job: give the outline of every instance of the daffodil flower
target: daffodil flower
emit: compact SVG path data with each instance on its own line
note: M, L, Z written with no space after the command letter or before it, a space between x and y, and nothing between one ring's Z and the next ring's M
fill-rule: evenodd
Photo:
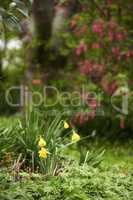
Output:
M78 142L80 139L80 135L73 130L72 138L72 142Z
M47 157L49 153L43 146L40 151L37 153L39 153L39 157L42 158L47 158Z
M40 147L41 148L46 146L46 142L41 136L38 143L39 148Z
M64 128L67 129L69 128L69 124L65 121L64 122Z

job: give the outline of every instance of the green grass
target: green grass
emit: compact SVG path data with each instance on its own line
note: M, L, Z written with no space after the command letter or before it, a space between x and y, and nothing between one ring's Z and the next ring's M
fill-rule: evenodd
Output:
M114 142L113 144L108 141L100 139L102 140L95 141L89 145L89 149L95 151L93 150L97 151L102 148L103 149L105 149L105 152L103 157L102 166L106 169L114 166L124 170L124 169L128 171L129 169L129 171L133 169L133 141L127 142L129 143L124 143Z
M19 115L17 116L16 114L15 116L9 117L0 117L0 126L4 127L6 127L4 128L9 127L16 123L16 122L19 117Z
M91 152L98 152L102 149L106 151L105 152L103 156L102 166L106 169L111 167L114 166L121 168L125 168L125 169L129 170L133 169L133 141L131 141L128 143L118 143L118 142L113 144L108 141L104 140L100 139L102 140L94 140L94 141L89 143L87 149ZM80 154L77 150L76 146L65 150L64 154L66 154L75 159L79 159L80 155Z
M112 145L112 148L110 147L107 148L104 158L104 162L103 162L105 166L110 166L115 165L129 169L133 168L133 149L132 151L131 147L127 147L126 145L124 146L120 146L116 148L115 146L113 147Z

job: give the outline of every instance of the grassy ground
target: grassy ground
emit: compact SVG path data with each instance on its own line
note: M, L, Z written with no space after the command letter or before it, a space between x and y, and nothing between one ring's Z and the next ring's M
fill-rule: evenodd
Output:
M118 165L116 166L121 167L129 169L133 169L133 152L132 145L130 144L124 144L122 145L114 145L106 146L106 151L104 157L103 165L106 167L111 167L109 166Z
M94 139L94 141L89 143L88 145L88 149L91 153L91 151L98 152L102 149L103 150L105 150L105 152L103 156L102 166L106 169L112 167L124 168L128 170L132 170L133 168L133 141L128 142L123 144L118 142L113 144L108 141L104 140L100 140L95 141ZM73 157L71 158L78 158L78 160L80 156L79 152L78 154L75 148L73 149L69 149L67 153Z
M121 167L119 168L124 168L128 170L133 169L133 142L131 141L123 144L118 142L113 144L108 141L96 141L98 142L94 142L94 144L92 144L93 149L95 149L99 150L101 148L105 149L105 153L103 159L102 165L106 168L114 166Z

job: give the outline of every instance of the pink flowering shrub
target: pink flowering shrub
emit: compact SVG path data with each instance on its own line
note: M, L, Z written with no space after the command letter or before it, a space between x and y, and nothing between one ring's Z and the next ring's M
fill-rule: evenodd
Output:
M80 74L84 79L81 84L87 84L87 92L89 93L93 92L100 93L100 97L97 101L97 98L91 102L84 104L89 107L87 116L82 112L77 114L76 119L81 124L83 124L90 119L93 120L96 118L96 108L101 106L105 113L105 115L109 116L111 120L117 119L119 128L124 129L129 126L128 121L133 110L131 107L131 103L133 99L132 94L133 84L132 80L133 64L133 50L132 29L133 21L132 23L133 11L132 13L133 6L131 2L125 1L125 3L121 3L113 0L105 1L101 1L95 5L91 2L83 1L81 11L70 19L70 21L68 24L72 31L67 35L66 46L68 47L70 55L74 56L74 60L72 56L74 70ZM111 97L121 88L125 88L125 86L128 90L127 94L129 99L128 114L121 112L116 111L111 104ZM119 93L119 95L115 99L115 105L120 107L121 103L122 95L125 95L124 92Z

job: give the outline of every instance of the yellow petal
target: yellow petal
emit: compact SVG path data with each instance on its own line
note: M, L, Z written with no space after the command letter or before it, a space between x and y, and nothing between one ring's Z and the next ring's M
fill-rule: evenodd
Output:
M48 152L45 148L41 148L41 150L37 153L39 153L39 157L42 158L47 158L48 154Z
M80 139L80 135L74 131L73 130L72 138L72 142L78 142Z
M69 125L65 120L64 124L64 128L67 129L69 128Z
M41 136L40 139L38 143L38 146L41 148L46 146L46 142Z

